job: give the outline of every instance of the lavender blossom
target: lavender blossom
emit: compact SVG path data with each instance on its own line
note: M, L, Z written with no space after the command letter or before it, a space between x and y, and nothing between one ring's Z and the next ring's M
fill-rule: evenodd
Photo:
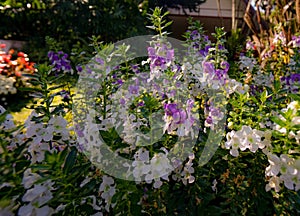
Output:
M70 61L68 58L68 54L67 54L62 51L60 51L56 53L52 51L49 51L48 53L48 57L51 63L52 68L53 67L52 71L58 72L62 71L67 72L71 72L72 74L72 69Z

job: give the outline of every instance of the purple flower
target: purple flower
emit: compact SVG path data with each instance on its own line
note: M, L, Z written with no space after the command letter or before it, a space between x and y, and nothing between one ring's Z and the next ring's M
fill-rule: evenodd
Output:
M140 107L145 105L144 101L142 101L138 103L137 106Z
M225 48L223 45L219 44L218 47L219 50L224 50Z
M186 112L183 110L178 110L178 111L174 113L172 117L173 117L173 119L176 124L180 124L184 123L187 118Z
M68 91L64 90L63 89L60 93L63 98L64 101L66 101L70 100L70 93Z
M101 58L97 57L96 59L95 57L95 61L101 65L105 64L104 63L104 60Z
M300 81L300 74L291 74L293 75L282 77L280 78L282 79L280 79L284 87L288 90L294 93L297 93L299 91Z
M204 73L213 74L215 71L215 69L213 64L214 63L205 61L202 63L203 67Z
M128 87L128 91L131 93L129 94L138 94L139 90L139 86L131 85Z
M135 73L140 73L139 66L138 64L134 64L136 65L131 65L131 70Z
M299 48L300 46L300 36L296 37L298 36L292 36L292 41L291 42L294 48Z
M118 85L120 86L124 83L122 79L119 79L114 82L112 83Z
M168 50L167 49L166 56L167 61L172 61L174 58L174 50L172 49Z
M121 105L124 105L126 102L124 98L121 98L119 101Z
M76 68L76 69L78 72L82 72L83 69L81 65L77 65Z
M151 47L149 47L147 48L148 52L148 56L152 59L156 57L156 52L155 48Z
M167 68L167 64L171 63L173 61L174 57L174 50L172 49L168 49L166 45L162 44L156 44L156 48L152 47L148 47L148 56L150 60L150 68L152 72L154 69L158 69L163 71Z
M207 123L205 124L211 125L213 122L213 120L211 116L208 116L205 121Z
M229 65L230 66L228 62L226 61L222 61L221 66L222 69L224 69L224 72L227 73L229 69Z
M171 116L172 117L175 124L181 124L185 122L187 118L187 115L185 110L179 109L177 108L177 104L175 103L164 104L164 109L167 116Z
M212 47L210 45L206 45L204 49L199 50L199 54L203 56L204 57L208 55L209 49Z
M175 96L177 92L175 89L173 91L172 89L169 93L170 97L175 97Z
M169 116L173 116L174 113L177 112L177 104L175 103L168 103L170 104L165 104L164 107L164 109L167 115Z
M255 47L252 41L247 41L246 45L246 49L249 50L255 50Z
M112 70L119 70L120 69L120 65L116 65L118 66L114 66Z
M70 72L72 69L71 64L69 59L68 61L68 54L67 54L62 51L60 51L56 53L52 51L49 51L48 53L48 57L52 67L53 67L52 71L60 72L62 70L66 72Z
M291 76L291 80L293 83L296 82L300 83L300 74L292 74Z
M218 109L214 107L210 107L209 109L211 114L211 116L215 116L216 117L220 115L220 109Z
M79 124L76 124L75 126L75 130L76 134L80 137L84 137L83 128L82 130Z
M158 66L159 67L164 65L165 64L166 64L165 58L159 56L158 55L156 59L154 59L154 64L153 62L154 66Z

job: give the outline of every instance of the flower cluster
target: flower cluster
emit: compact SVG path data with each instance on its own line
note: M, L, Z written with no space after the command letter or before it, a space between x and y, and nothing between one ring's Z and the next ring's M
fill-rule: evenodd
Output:
M228 132L226 136L227 141L225 143L225 147L230 150L230 154L236 158L239 154L239 150L244 151L247 149L254 153L259 149L263 149L266 147L270 146L271 142L271 135L270 131L264 131L257 130L245 125L243 125L241 129L237 131L231 130L233 131Z
M15 84L16 80L14 77L7 77L3 75L0 75L0 95L15 94L17 93L17 89L14 84Z
M268 161L270 165L267 167L265 172L267 177L268 177L268 183L266 186L266 191L273 189L277 192L281 191L281 186L279 186L283 183L286 188L297 191L300 189L300 159L296 159L292 158L286 154L281 154L279 158L276 154L272 154L270 153L266 156L268 156Z
M53 52L55 51L49 51L48 53L48 57L52 67L52 71L55 71L57 74L58 72L71 73L72 75L73 71L71 65L71 63L69 59L68 58L68 54L63 52L64 51Z
M182 181L184 185L191 184L195 181L195 176L193 176L195 169L194 171L193 164L194 166L193 160L195 159L195 155L192 153L191 153L188 158L188 161L184 164L179 165L181 166L174 166L177 167L174 171L174 174L172 175L172 179L176 181Z
M215 107L212 105L211 105L206 108L208 109L205 109L205 114L206 118L205 122L205 126L210 128L213 129L214 129L214 127L218 122L224 118L224 114L220 109L220 108Z
M155 75L157 79L158 77L156 76L159 76L161 72L165 71L173 62L174 60L174 49L172 49L169 47L171 46L166 43L164 43L161 41L162 42L155 43L153 47L148 47L148 61L150 64L150 68L151 74L150 79L154 79L153 78Z
M112 198L116 192L116 191L113 178L105 175L102 178L103 181L102 182L99 188L99 192L101 193L101 197L104 199L105 203L105 208L108 213L110 207L115 207L113 206L117 204L112 203Z
M5 44L0 44L0 95L16 94L19 86L28 86L29 84L28 80L30 79L25 76L22 75L27 74L33 74L36 70L34 67L34 63L29 61L27 54L20 52L16 53L16 51L12 49L7 53L1 50L5 48ZM3 97L3 101L7 98Z
M137 215L144 214L163 215L176 214L193 215L200 211L204 214L226 214L230 208L237 214L286 214L297 215L299 207L300 173L299 145L300 137L299 67L297 53L300 38L295 36L289 44L281 32L271 42L273 46L268 54L259 53L267 59L264 63L256 55L260 51L252 41L246 43L246 53L230 68L222 29L216 28L216 42L210 42L197 25L189 28L183 59L177 58L177 50L161 32L163 28L157 19L153 29L158 29L160 36L154 36L147 47L148 59L139 63L140 58L132 60L131 45L96 46L98 53L86 66L77 66L80 73L76 94L72 89L61 90L61 85L53 86L53 80L60 80L50 71L68 72L72 70L67 55L62 52L49 52L51 67L39 67L36 77L39 102L33 105L35 110L19 128L15 125L12 117L0 105L0 157L3 182L0 183L0 215L92 215L96 216L111 215ZM293 47L294 56L288 54L288 46ZM279 49L286 59L274 55ZM61 97L60 103L56 105L56 95ZM260 209L260 202L265 207ZM73 107L72 115L69 107ZM77 133L77 139L72 135Z
M50 180L47 181L42 183L32 185L32 184L28 185L27 183L26 188L28 189L22 198L22 201L29 204L21 206L18 212L18 215L22 216L33 215L50 215L54 213L53 209L47 205L45 205L48 201L52 199L53 197L51 190L55 189L51 186L55 183ZM28 176L24 176L25 179Z
M292 102L288 104L287 108L282 109L280 114L277 117L279 118L275 118L278 120L274 120L275 122L273 129L283 134L288 136L289 139L295 139L296 143L299 144L300 142L300 132L299 128L296 127L300 125L300 105L298 101L292 101Z
M194 118L192 115L191 111L194 105L194 102L190 99L189 98L186 105L186 109L179 108L177 103L170 103L164 104L165 115L164 116L164 120L166 123L164 129L164 131L168 131L168 133L171 133L177 129L178 129L177 132L178 136L183 136L188 134L194 122Z
M186 38L186 42L188 45L188 55L195 54L205 57L208 55L209 50L211 47L211 42L209 39L208 35L205 35L204 32L203 28L200 23L199 21L194 21L190 19L189 22L188 30L185 32L184 37Z
M282 83L283 89L285 89L289 92L294 93L298 93L300 89L300 74L293 74L289 75L281 77L281 81Z
M45 152L50 152L54 149L61 151L65 147L60 145L61 141L67 141L70 137L70 132L67 127L67 121L61 116L57 116L53 117L49 120L47 124L41 123L43 122L39 122L31 121L32 117L38 117L38 116L34 111L29 117L26 123L26 138L31 139L30 144L28 149L28 153L30 154L32 163L41 162L45 159ZM55 140L54 138L55 135Z
M10 76L21 77L23 72L24 73L29 73L31 74L35 72L34 63L29 61L28 55L22 52L18 52L15 56L15 50L11 49L8 53L6 53L1 49L5 47L5 44L0 44L0 74L10 77Z

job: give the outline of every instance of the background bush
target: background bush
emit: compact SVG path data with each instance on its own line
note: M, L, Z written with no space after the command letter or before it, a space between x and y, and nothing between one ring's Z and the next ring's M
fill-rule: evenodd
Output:
M139 8L139 1L133 0L99 0L80 1L58 0L44 0L42 1L33 0L29 1L12 1L0 2L4 6L0 12L0 18L1 22L0 31L0 38L27 41L29 42L28 46L25 51L31 54L33 60L39 60L40 53L45 45L45 37L49 36L60 42L64 42L64 47L68 52L73 45L79 43L84 47L88 38L92 35L100 35L102 41L114 41L139 34L145 33L145 21L143 8Z

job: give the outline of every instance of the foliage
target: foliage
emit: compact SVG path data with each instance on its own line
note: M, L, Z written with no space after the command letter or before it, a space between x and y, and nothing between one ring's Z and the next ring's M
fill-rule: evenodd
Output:
M1 50L7 45L3 44L0 44L0 77L1 87L0 92L1 100L1 104L7 104L7 99L13 95L18 93L18 91L21 87L25 87L29 85L29 83L27 75L31 75L35 72L34 63L29 61L28 55L22 52L17 52L12 49L7 53Z
M283 34L274 35L272 52L261 59L253 42L249 40L243 52L235 62L236 66L229 72L231 65L228 61L228 51L225 47L226 40L223 28L216 28L214 43L208 39L199 23L191 22L185 37L184 47L169 41L165 29L170 23L163 21L161 9L156 8L150 18L152 22L151 28L157 31L157 35L149 38L146 58L135 58L128 44L107 44L99 42L97 37L92 37L95 56L87 61L84 55L70 59L49 37L50 63L40 64L37 72L31 76L34 87L28 90L34 91L40 102L32 105L34 110L30 117L19 127L15 126L11 115L0 107L0 166L1 173L0 194L0 214L38 215L124 215L298 215L300 207L300 152L299 145L300 137L299 58L300 36L294 36L288 44ZM78 79L75 94L67 76ZM69 65L77 70L70 76ZM291 50L287 58L283 50ZM53 103L56 98L60 99L58 104Z
M110 0L100 1L95 0L85 1L47 0L41 1L32 0L30 1L8 1L2 2L2 8L0 11L1 26L0 27L0 38L8 39L21 40L29 42L28 46L26 51L31 53L32 57L35 61L39 61L38 57L45 54L46 50L42 50L45 46L45 37L50 36L59 42L63 42L63 49L70 52L73 45L78 43L82 46L88 46L88 38L92 35L101 36L101 40L108 42L115 41L128 37L140 34L145 32L144 24L145 20L138 6L138 2L133 0L113 1ZM35 50L31 50L33 46Z
M159 0L149 0L149 4L150 8L158 7L171 8L180 9L181 7L186 14L186 10L189 9L190 13L192 11L198 11L198 9L197 7L201 4L202 4L206 2L206 0Z

